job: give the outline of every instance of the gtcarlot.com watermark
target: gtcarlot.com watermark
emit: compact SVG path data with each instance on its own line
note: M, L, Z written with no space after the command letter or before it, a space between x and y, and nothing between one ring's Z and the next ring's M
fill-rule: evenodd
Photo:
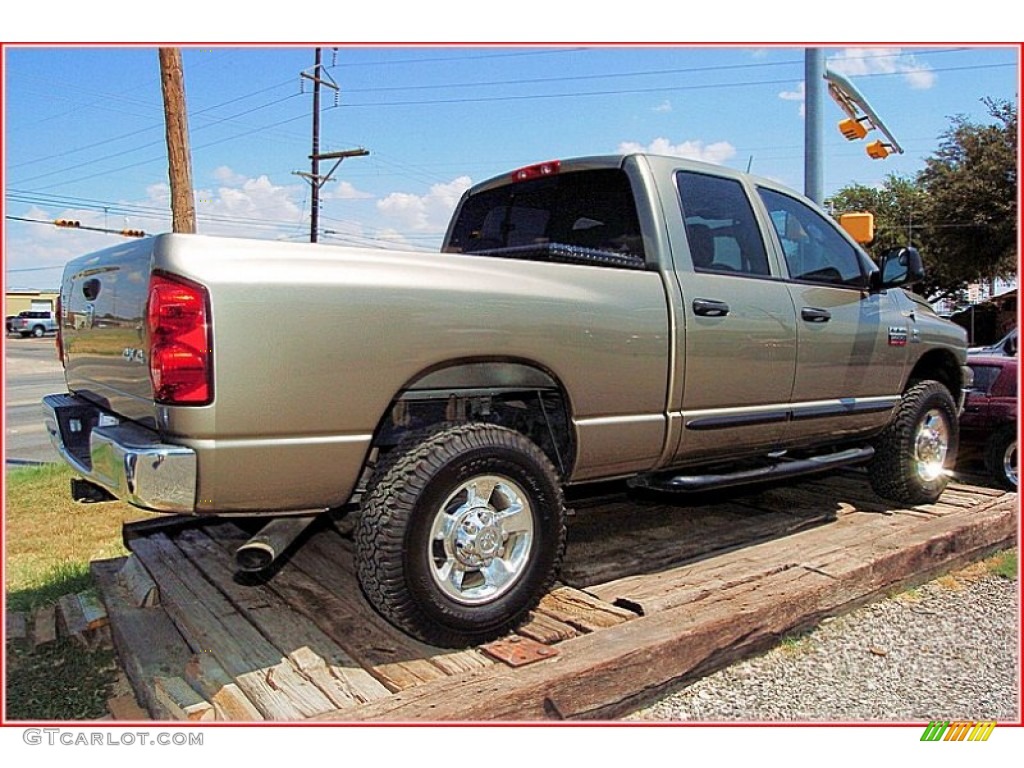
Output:
M44 728L26 728L23 734L23 742L29 745L65 746L203 746L204 733L185 731L115 731L111 730L97 731L73 730L51 727Z

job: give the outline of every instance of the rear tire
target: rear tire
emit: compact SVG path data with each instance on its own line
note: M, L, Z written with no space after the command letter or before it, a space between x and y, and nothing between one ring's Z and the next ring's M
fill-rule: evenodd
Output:
M872 487L880 496L908 505L931 503L937 500L947 485L955 463L959 432L956 404L948 389L941 382L926 380L910 386L904 393L893 420L875 443L875 456L867 467Z
M523 434L487 423L446 426L411 447L394 451L374 473L355 532L358 578L366 597L386 619L420 640L444 647L461 647L502 636L523 620L553 583L565 547L565 515L558 475L546 455Z
M1019 468L1017 436L1015 425L1007 425L995 433L989 440L986 446L985 461L988 471L1001 486L1009 490L1018 490L1018 474Z
M38 325L32 329L32 335L36 338L41 338L45 336L45 327Z

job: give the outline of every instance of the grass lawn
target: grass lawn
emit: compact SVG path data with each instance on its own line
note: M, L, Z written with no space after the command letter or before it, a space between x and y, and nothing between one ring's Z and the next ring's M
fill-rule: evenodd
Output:
M70 497L69 482L74 473L63 464L11 469L5 476L6 507L4 525L6 610L28 612L38 606L53 603L62 595L90 590L89 561L126 554L121 542L121 526L125 522L147 518L150 514L120 502L84 505L76 503ZM67 720L99 718L106 714L105 704L117 671L113 652L109 649L87 650L71 640L64 640L36 650L12 644L7 647L7 718L13 720Z
M121 542L121 526L126 522L154 516L125 503L79 504L70 499L69 484L74 472L69 467L54 464L10 470L6 474L6 508L4 528L7 609L12 610L29 610L38 605L53 602L62 595L87 589L91 583L88 573L89 561L126 554Z

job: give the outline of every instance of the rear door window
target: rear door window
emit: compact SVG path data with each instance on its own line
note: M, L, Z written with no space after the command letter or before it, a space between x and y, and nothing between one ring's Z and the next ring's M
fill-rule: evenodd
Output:
M749 200L742 185L736 180L699 173L680 171L675 175L683 212L686 234L694 269L698 272L733 274L753 276L768 276L770 272L766 249Z

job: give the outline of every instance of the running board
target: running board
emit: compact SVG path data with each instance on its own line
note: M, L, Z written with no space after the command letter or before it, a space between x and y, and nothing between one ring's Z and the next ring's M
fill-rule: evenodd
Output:
M689 475L670 473L642 475L630 481L631 487L667 492L683 493L708 491L764 482L769 482L822 472L869 461L874 455L873 447L861 447L803 459L782 460L767 466L730 473Z

